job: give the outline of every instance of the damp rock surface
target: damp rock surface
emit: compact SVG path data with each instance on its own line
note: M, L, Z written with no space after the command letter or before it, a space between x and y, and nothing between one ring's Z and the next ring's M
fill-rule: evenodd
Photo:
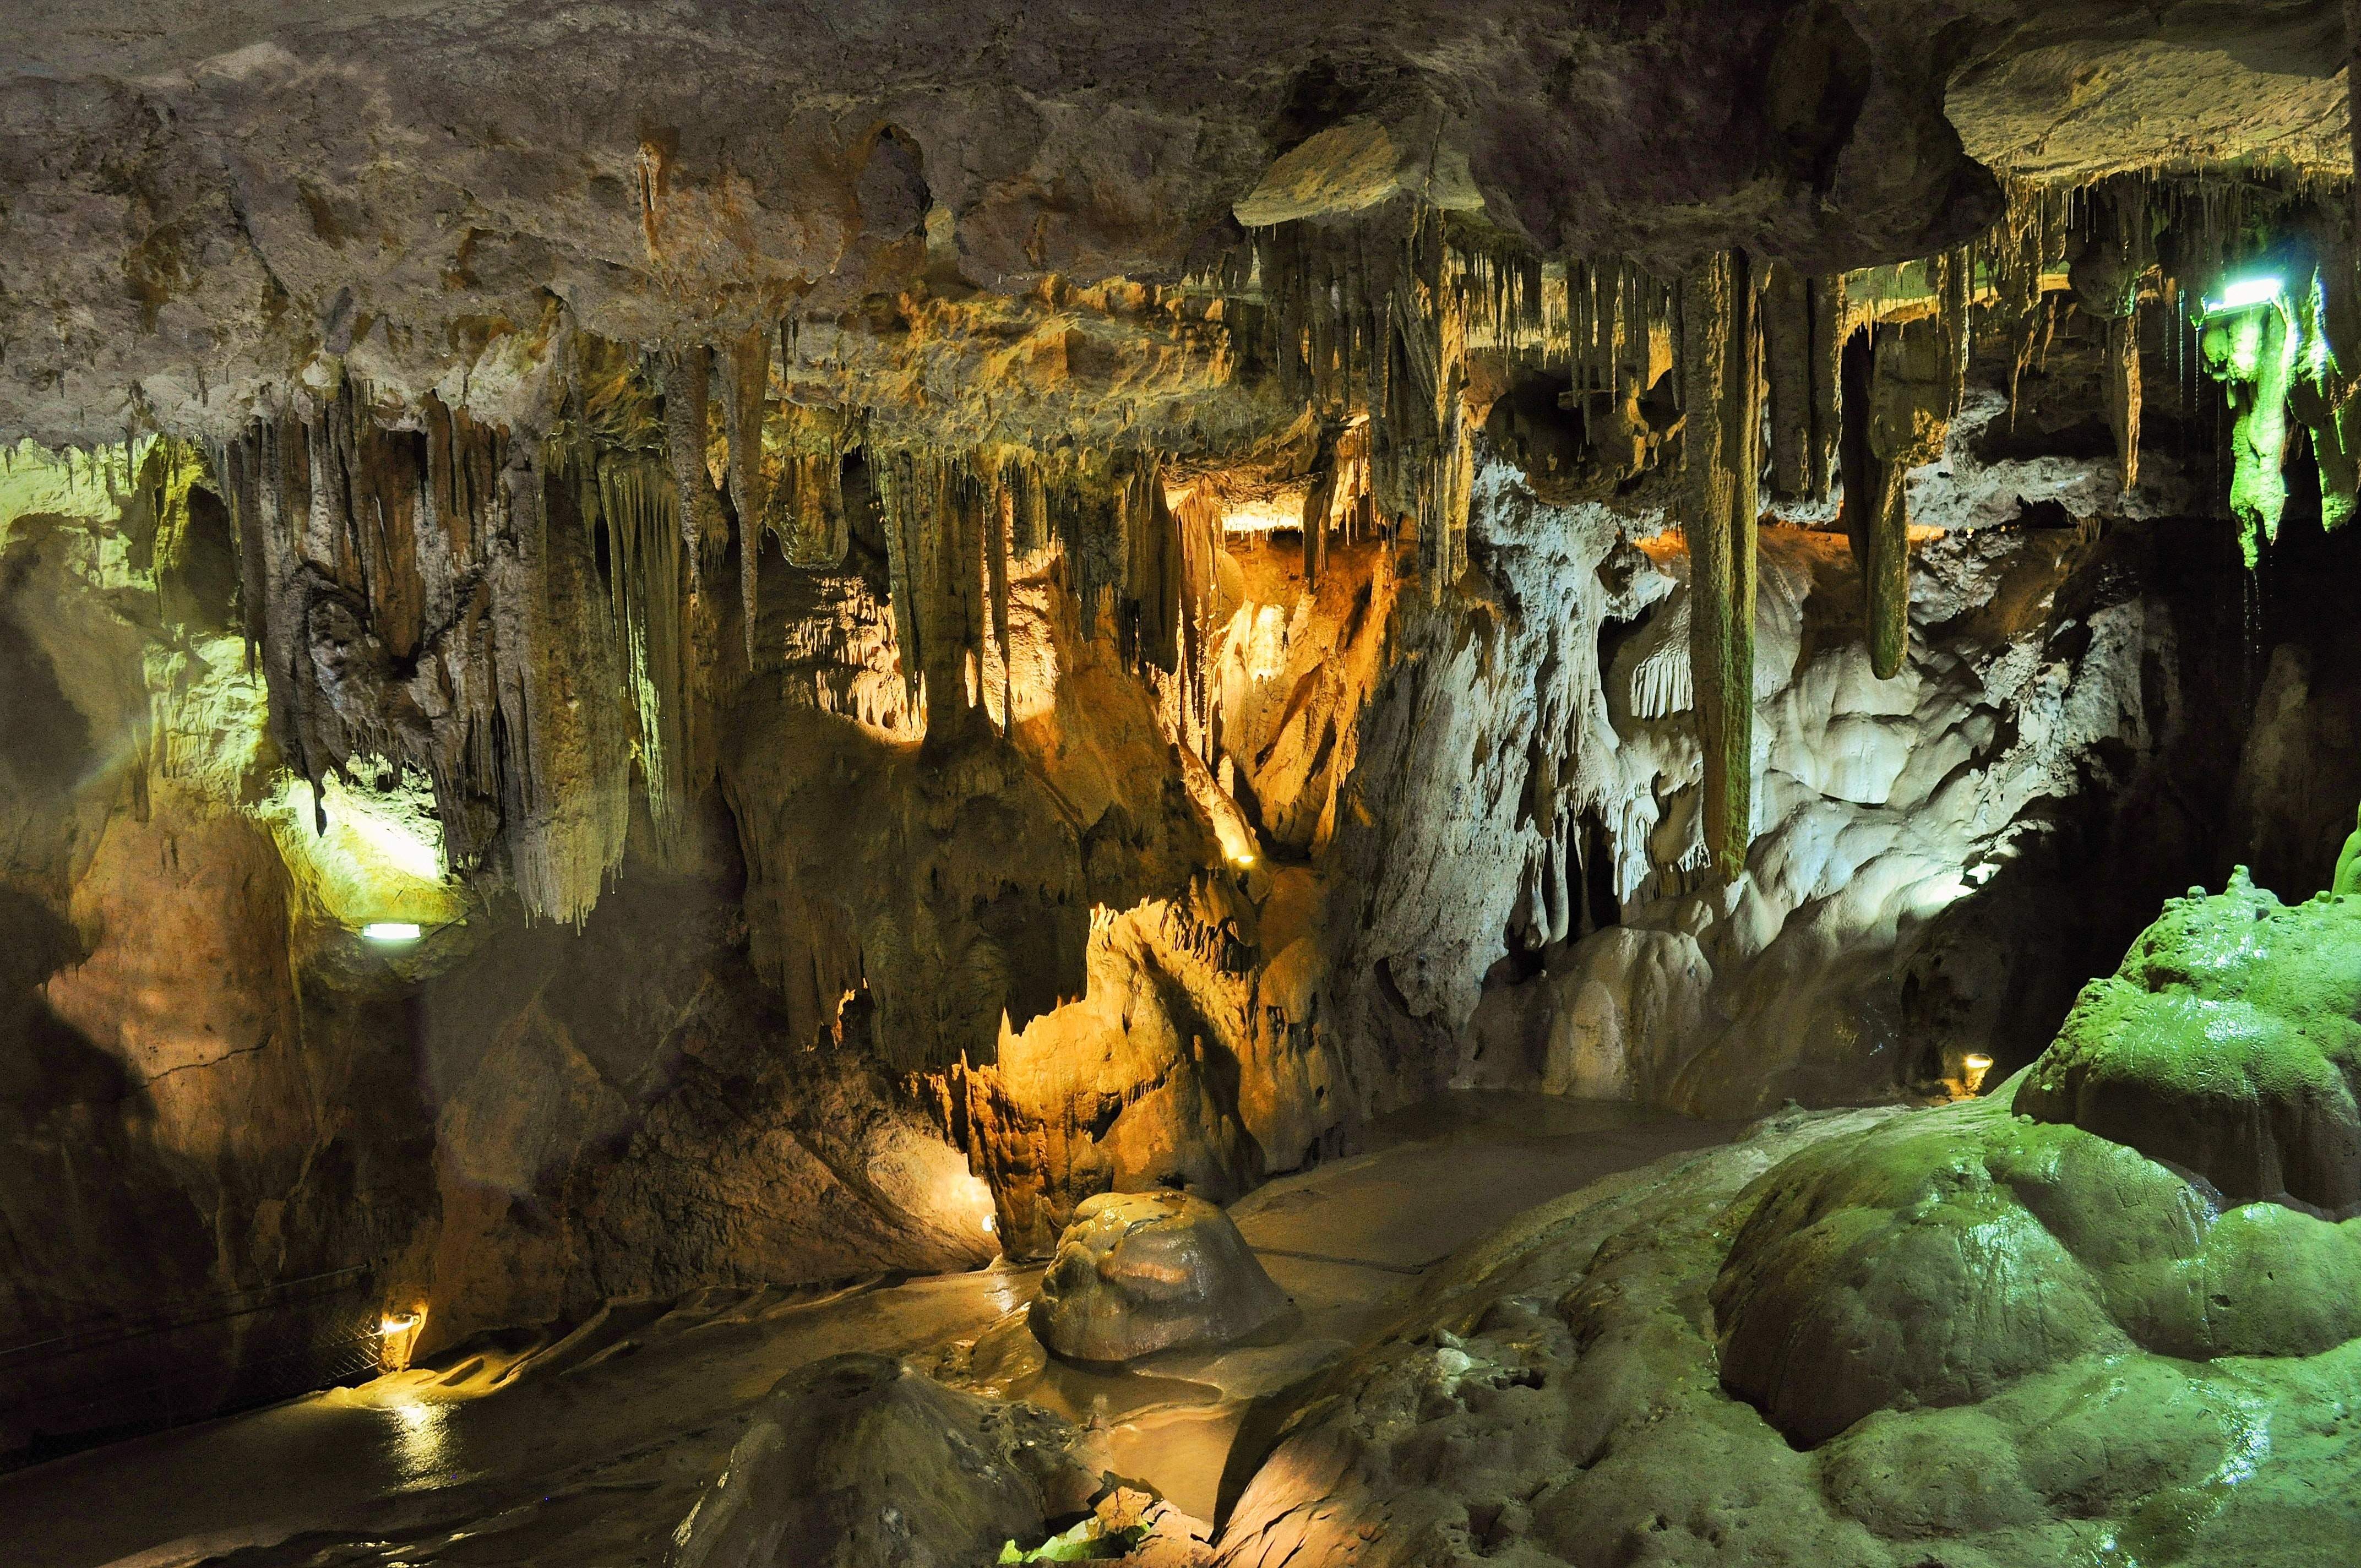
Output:
M2092 1541L2134 1559L2227 1564L2312 1563L2361 1523L2361 1475L2345 1425L2361 1381L2361 1226L2298 1201L2235 1201L2201 1173L2079 1125L2020 1114L2029 1084L2100 1037L2122 1058L2175 1047L2177 1024L2123 1010L2098 1037L2086 1007L2047 1057L1988 1096L1931 1109L1783 1113L1729 1147L1601 1183L1539 1209L1466 1248L1427 1282L1394 1327L1246 1430L1268 1452L1232 1464L1242 1484L1218 1544L1224 1563L1464 1562L1515 1550L1535 1563L1752 1561L1919 1565L1932 1546L1980 1564L2081 1562ZM2286 911L2239 886L2173 907L2135 948L2126 976L2180 954L2177 974L2271 995L2263 945L2290 957L2336 946L2348 916L2334 894ZM2279 975L2322 1019L2345 1019L2350 972L2313 964ZM2235 1084L2253 1057L2228 1052L2198 1066ZM2211 1110L2234 1128L2256 1119L2234 1099Z
M2290 909L2240 869L2224 894L2175 900L2134 947L2116 973L2093 981L2015 1098L2015 1110L2043 1122L2068 1123L2198 1172L2232 1201L2282 1198L2342 1218L2361 1209L2361 898L2337 892Z
M1219 1208L1191 1194L1163 1192L1144 1194L1103 1193L1080 1204L1041 1282L1030 1320L1038 1338L1058 1354L1082 1361L1122 1362L1164 1350L1216 1347L1249 1335L1289 1310L1288 1299L1247 1245L1235 1223Z
M824 1360L783 1381L756 1410L724 1468L676 1531L672 1568L948 1568L993 1561L1007 1541L1040 1537L1045 1517L1077 1511L1100 1489L1085 1436L1049 1413L1029 1406L995 1404L939 1385L891 1356L852 1352Z

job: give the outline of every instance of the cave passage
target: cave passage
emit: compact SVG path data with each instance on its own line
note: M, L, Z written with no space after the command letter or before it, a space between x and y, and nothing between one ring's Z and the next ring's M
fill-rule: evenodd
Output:
M1638 1563L2311 1567L2361 1537L2361 295L2354 5L2153 6L2096 24L2026 0L1305 6L837 7L814 27L771 7L93 0L15 19L0 95L0 1562L42 1568L882 1568L1098 1561L1158 1568Z

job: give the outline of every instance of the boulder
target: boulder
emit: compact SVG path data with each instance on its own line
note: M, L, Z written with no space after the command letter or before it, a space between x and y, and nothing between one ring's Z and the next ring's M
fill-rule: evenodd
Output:
M716 1479L677 1530L672 1568L955 1568L993 1562L1010 1540L1029 1543L1044 1535L1046 1519L1081 1510L1099 1489L1106 1457L1090 1445L1097 1440L1037 1407L993 1402L944 1387L890 1356L848 1353L816 1363L775 1385Z
M1119 1363L1161 1350L1225 1344L1250 1334L1288 1309L1289 1299L1262 1267L1228 1216L1216 1206L1181 1192L1100 1194L1079 1205L1045 1276L1030 1315L1034 1332L1052 1352L1075 1360Z

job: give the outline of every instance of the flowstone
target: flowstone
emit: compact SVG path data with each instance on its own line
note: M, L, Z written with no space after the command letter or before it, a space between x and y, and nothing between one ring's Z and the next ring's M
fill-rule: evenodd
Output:
M2175 900L2133 947L2118 972L2087 987L2056 1040L2015 1094L2015 1110L2043 1122L2068 1123L2200 1174L2232 1201L2277 1198L2345 1219L2361 1211L2361 898L2330 893L2290 910L2238 869L2224 894Z
M2290 910L2239 872L2222 895L2172 900L2113 976L2092 982L2049 1050L1998 1092L1798 1155L1755 1184L1732 1212L1743 1223L1713 1289L1724 1381L1797 1442L1822 1442L1877 1410L1977 1403L2018 1378L2135 1348L2189 1359L2318 1354L2361 1334L2361 1224L2335 1223L2361 1208L2361 1135L2352 1088L2361 1065L2361 900L2328 894Z
M2333 893L2288 910L2239 876L2224 894L2173 901L2112 978L2093 983L2049 1052L1988 1096L1927 1111L1783 1115L1722 1150L1610 1181L1532 1212L1437 1269L1396 1329L1249 1429L1281 1435L1268 1453L1232 1462L1246 1483L1219 1542L1224 1564L1354 1563L1806 1562L1845 1564L2304 1563L2340 1559L2361 1527L2361 1455L2349 1425L2361 1402L2361 1222L2328 1211L2355 1170L2347 1150L2361 989L2361 900Z

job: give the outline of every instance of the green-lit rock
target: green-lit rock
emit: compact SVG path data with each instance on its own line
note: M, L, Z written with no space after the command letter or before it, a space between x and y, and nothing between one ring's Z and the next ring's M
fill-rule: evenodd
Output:
M1711 1290L1722 1379L1795 1442L1820 1443L1877 1412L1978 1404L2019 1383L2096 1356L2114 1359L2137 1351L2188 1360L2314 1355L2361 1336L2361 1219L2342 1223L2263 1201L2222 1210L2210 1190L2131 1148L2079 1129L2012 1115L2004 1091L1827 1142L1774 1167L1731 1207L1736 1239Z
M2202 1175L2232 1201L2283 1196L2338 1213L2361 1206L2361 1113L2354 1092L2361 1079L2361 901L2331 894L2291 910L2248 881L2242 868L2222 895L2175 900L2134 946L2117 973L2087 986L2063 1029L2015 1092L2015 1109L2041 1122L2068 1123Z
M2175 900L2133 946L2118 972L2087 987L2056 1041L2032 1067L1992 1095L1820 1144L1771 1169L1730 1210L1734 1241L1711 1291L1723 1381L1796 1442L1821 1443L1879 1412L1972 1405L2085 1360L2139 1352L2193 1361L2319 1355L2361 1337L2361 899L2334 892L2290 909L2239 872L2223 894ZM1952 1500L1966 1512L2013 1508L2004 1487Z

